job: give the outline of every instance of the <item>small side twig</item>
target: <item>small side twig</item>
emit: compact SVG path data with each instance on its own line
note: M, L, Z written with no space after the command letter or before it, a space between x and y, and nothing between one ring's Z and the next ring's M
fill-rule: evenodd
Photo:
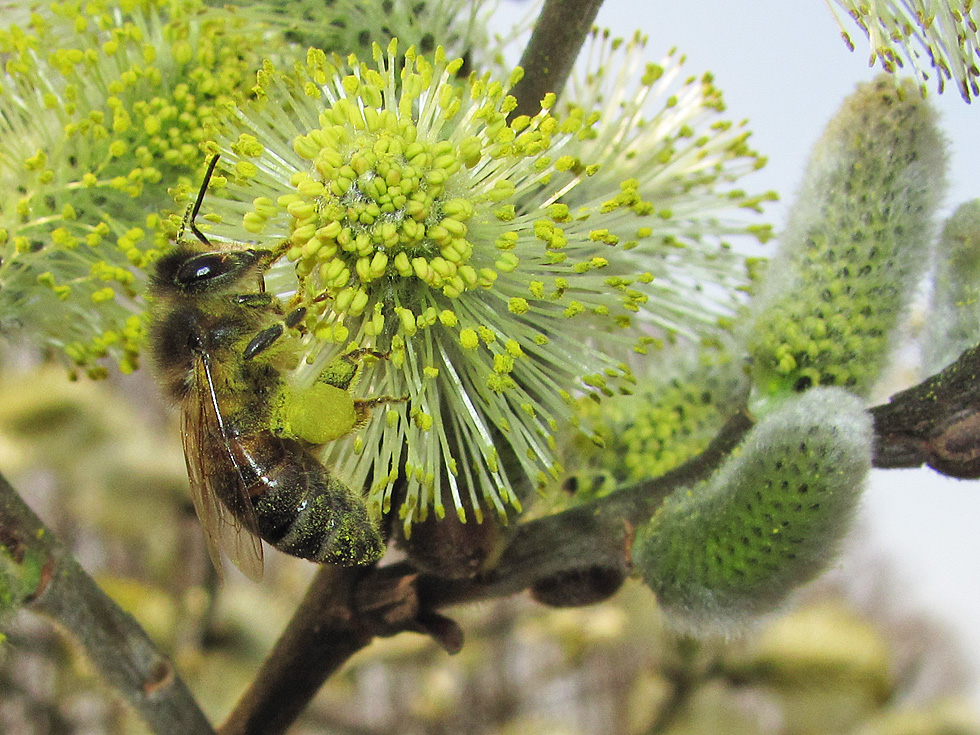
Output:
M41 570L37 587L22 600L26 609L50 618L59 624L82 646L90 661L107 683L131 704L155 735L214 735L214 730L168 659L162 655L134 618L119 608L81 567L53 532L47 529L4 478L0 475L0 544L15 564L29 558L37 561Z
M926 464L942 474L962 479L980 479L980 345L966 351L951 365L917 385L896 394L886 403L871 409L875 429L874 466L881 468L910 468Z

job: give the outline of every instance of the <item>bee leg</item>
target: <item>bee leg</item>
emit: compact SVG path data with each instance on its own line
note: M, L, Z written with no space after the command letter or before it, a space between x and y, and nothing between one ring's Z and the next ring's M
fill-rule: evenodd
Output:
M343 390L352 389L356 383L360 372L361 360L366 356L371 356L380 359L387 359L391 353L382 352L369 348L359 348L343 354L333 360L326 365L318 378L318 382L325 383Z
M282 335L286 328L292 328L301 322L306 312L306 308L302 307L289 313L282 323L275 324L259 332L248 344L243 353L244 359L249 360L273 345Z
M322 383L346 391L350 390L354 385L360 369L359 359L356 357L352 358L348 356L362 351L356 350L351 353L345 354L330 361L323 369L317 379L317 383Z
M366 356L371 356L380 359L388 359L390 356L390 352L383 352L369 348L359 348L346 353L340 356L340 358L352 364L359 364L362 358Z
M359 428L367 423L371 416L372 411L376 406L391 403L398 403L408 401L408 396L397 397L391 396L380 396L370 399L355 399L354 403L355 421L354 428Z
M382 352L369 348L359 348L344 354L327 366L320 380L343 390L349 390L353 387L359 374L362 357L369 356L379 359L386 359L390 356L390 352ZM354 399L353 404L355 418L353 428L362 427L369 419L373 408L379 405L407 401L409 397L379 396L371 399Z
M271 294L265 293L247 293L234 296L234 302L240 305L251 308L265 308L274 304L274 300Z
M259 332L248 344L243 352L243 356L246 360L250 360L271 346L283 333L284 329L282 324L276 324Z
M408 397L381 396L369 399L354 399L352 393L360 367L360 359L367 355L384 358L388 354L369 349L354 350L331 361L325 366L312 386L299 390L284 382L274 400L270 428L276 435L300 439L311 444L320 445L344 436L367 422L374 407L383 404L405 401ZM273 341L272 327L256 337L255 342ZM256 344L255 355L267 346Z
M291 328L295 327L305 318L307 310L306 307L299 307L287 314L284 320L286 327Z

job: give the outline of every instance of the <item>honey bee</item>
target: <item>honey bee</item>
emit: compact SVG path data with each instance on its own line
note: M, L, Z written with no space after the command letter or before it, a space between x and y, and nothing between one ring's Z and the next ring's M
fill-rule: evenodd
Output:
M194 506L202 525L211 559L220 571L220 549L253 581L262 578L263 562L261 538L285 553L318 562L354 565L371 563L381 556L385 544L360 495L333 476L312 452L316 444L291 432L289 422L281 419L291 403L304 400L303 394L289 391L275 363L276 344L286 328L298 326L306 313L300 308L284 316L281 303L264 289L264 273L285 253L286 245L271 249L216 249L194 223L219 156L213 156L193 209L186 215L173 250L158 260L150 282L152 350L163 386L180 408L184 452ZM327 369L318 381L319 395L329 390L330 405L344 415L337 437L366 421L371 407L390 398L354 401L350 390L363 350L342 359L344 369ZM196 240L181 236L188 226Z

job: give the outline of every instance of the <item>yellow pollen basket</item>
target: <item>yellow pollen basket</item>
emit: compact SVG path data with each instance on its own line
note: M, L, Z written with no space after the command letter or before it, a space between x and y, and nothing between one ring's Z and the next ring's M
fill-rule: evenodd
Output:
M314 444L323 444L339 438L351 432L357 424L357 414L353 397L349 391L329 384L319 382L300 392L285 386L275 407L272 421L274 433L301 439Z

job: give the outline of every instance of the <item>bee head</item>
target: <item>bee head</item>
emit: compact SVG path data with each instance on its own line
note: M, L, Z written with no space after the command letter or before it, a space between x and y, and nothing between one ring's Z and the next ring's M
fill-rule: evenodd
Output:
M270 261L269 251L252 249L202 252L186 246L179 246L158 261L153 279L153 289L158 293L195 295L221 291L235 285L250 276L260 277Z

